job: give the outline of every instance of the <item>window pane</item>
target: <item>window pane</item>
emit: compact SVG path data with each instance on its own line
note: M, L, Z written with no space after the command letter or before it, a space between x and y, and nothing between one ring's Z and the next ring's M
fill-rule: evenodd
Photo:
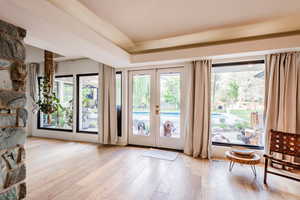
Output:
M116 75L116 100L117 118L117 130L119 138L121 135L122 137L122 73L120 72L119 71Z
M56 113L51 114L51 119L49 122L47 115L43 114L45 113L40 112L40 128L61 129L72 130L73 120L73 77L58 77L60 78L55 78L54 87L53 91L55 92L57 97L60 101L61 106L62 105L63 109L59 109ZM44 79L40 79L40 83L42 83Z
M122 102L121 98L122 92L122 79L121 81L122 77L122 75L123 74L119 73L117 74L116 75L116 104L117 106L121 106Z
M264 142L263 112L264 108L264 64L256 64L254 65L247 65L223 67L217 67L213 68L212 79L212 110L211 115L212 137L212 141L216 142L248 145L263 146Z
M98 75L92 75L88 76L79 76L79 101L78 99L79 107L79 131L96 132L98 132L98 91L99 93L98 84Z

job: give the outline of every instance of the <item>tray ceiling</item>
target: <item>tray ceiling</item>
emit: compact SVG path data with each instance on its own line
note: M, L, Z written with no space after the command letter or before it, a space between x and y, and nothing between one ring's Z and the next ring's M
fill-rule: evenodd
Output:
M0 0L0 19L25 28L28 32L25 42L33 46L52 51L67 57L87 57L99 62L115 66L127 66L137 64L149 65L149 63L186 61L204 56L216 56L253 51L258 51L282 48L283 49L299 47L300 27L300 0L285 1L281 0L254 0L250 1L232 0L128 0L69 0L65 1L59 0L28 0L24 1L16 0Z
M95 14L113 25L129 37L133 42L141 42L150 40L154 40L206 31L209 29L214 29L254 23L279 17L290 16L300 11L300 0L294 0L285 1L281 0L250 0L252 1L237 0L149 0L78 0L85 6Z

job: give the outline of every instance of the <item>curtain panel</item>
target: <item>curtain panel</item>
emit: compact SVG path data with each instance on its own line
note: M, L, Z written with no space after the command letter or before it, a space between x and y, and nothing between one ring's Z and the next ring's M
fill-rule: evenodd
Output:
M290 53L272 54L266 56L266 84L265 105L266 127L266 134L272 129L279 131L287 132L292 133L296 133L300 131L300 63L300 52L294 52Z
M36 103L38 99L37 79L37 77L39 72L39 68L40 64L38 63L29 63L27 66L28 70L28 74L29 86L31 100L32 102L33 110L32 110L34 113L37 112L38 108L38 105Z
M100 130L99 137L100 143L105 144L117 144L118 139L117 132L117 123L116 100L115 69L109 66L102 64L104 65L100 66L99 87L101 90L99 99L100 99L99 113L101 113L100 117L99 118L99 124Z
M184 126L185 138L184 153L188 155L192 155L193 157L210 158L211 139L210 138L210 124L211 90L211 74L212 60L202 60L200 61L194 61L191 65L186 67L187 83L186 81L187 88L187 92L186 117Z
M265 95L265 113L266 121L265 119L266 147L266 153L270 152L269 151L270 130L273 129L279 131L300 134L300 52L291 52L289 53L272 54L266 56L266 71L265 78L266 76ZM276 155L278 158L290 160L293 158L288 157L284 157L284 158L280 155Z

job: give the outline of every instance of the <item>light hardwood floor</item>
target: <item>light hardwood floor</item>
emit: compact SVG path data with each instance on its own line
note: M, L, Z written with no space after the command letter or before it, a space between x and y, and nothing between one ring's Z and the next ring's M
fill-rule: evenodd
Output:
M196 159L180 154L178 158L174 161L168 161L140 156L147 148L129 147L99 147L93 144L81 143L35 138L29 138L27 142L28 200L102 200L107 199L116 200L165 200L216 199L225 200L230 199L244 200L257 199L262 200L266 199L275 200L279 199L292 200L300 200L300 183L278 177L269 176L269 185L265 186L262 182L262 166L258 168L258 177L254 180L250 168L237 165L234 168L232 173L228 173L228 162L215 160L209 161Z

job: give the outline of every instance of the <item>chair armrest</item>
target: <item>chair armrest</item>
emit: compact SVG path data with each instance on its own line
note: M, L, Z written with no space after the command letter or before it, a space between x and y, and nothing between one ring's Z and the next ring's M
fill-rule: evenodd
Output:
M273 156L266 154L265 154L262 156L269 159L273 159Z
M300 164L296 163L289 162L284 160L281 160L277 158L274 158L274 157L270 155L264 154L263 156L267 159L269 159L277 162L277 164L281 164L286 166L295 168L300 169Z

